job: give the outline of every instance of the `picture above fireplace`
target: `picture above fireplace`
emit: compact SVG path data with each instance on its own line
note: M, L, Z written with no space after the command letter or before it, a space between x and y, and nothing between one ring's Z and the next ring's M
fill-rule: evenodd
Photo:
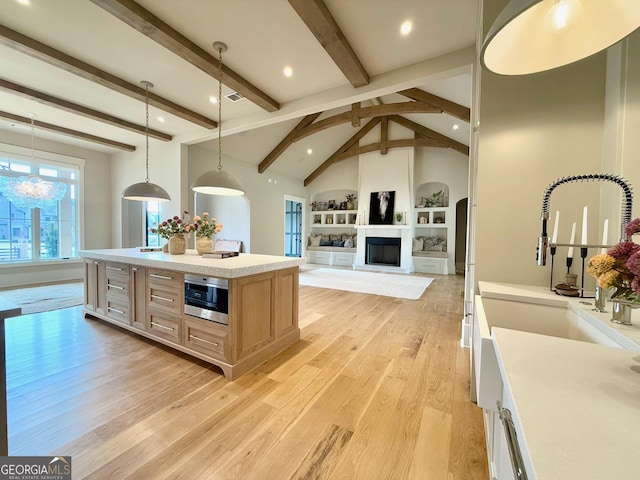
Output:
M393 224L394 209L395 191L379 191L379 192L371 192L370 203L369 224L376 225L389 225Z

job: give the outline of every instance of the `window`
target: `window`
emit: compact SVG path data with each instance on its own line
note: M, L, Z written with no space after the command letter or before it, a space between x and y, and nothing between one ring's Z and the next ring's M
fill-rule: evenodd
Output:
M79 248L79 194L80 166L72 163L63 163L52 160L29 157L17 153L16 146L16 153L0 152L0 264L58 259L77 257ZM34 175L51 182L59 182L66 185L66 191L61 200L38 208L26 207L10 200L3 186L11 179L23 178L30 175Z
M145 202L145 246L160 246L160 236L151 232L151 229L159 224L160 206L160 202L156 201Z

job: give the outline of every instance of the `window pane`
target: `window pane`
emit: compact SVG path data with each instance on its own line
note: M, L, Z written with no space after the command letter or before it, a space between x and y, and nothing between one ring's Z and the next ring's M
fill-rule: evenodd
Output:
M152 228L159 223L160 207L160 202L146 202L145 206L146 212L146 220L145 243L148 246L160 246L160 239L159 235L151 232Z
M40 167L39 170L39 175L53 177L57 177L58 175L58 170L56 169L51 168L47 167Z

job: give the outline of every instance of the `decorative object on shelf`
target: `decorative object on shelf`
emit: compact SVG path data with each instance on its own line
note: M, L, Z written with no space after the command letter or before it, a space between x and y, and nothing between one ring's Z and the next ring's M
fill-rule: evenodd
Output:
M202 216L195 215L194 220L194 227L196 238L196 251L200 254L213 252L213 241L210 237L222 231L223 225L217 222L215 218L210 216L209 212L203 212Z
M328 203L328 210L335 210L336 208L336 201L334 200L329 200Z
M425 215L423 215L419 216L419 224L427 224L428 222L428 213Z
M156 201L163 202L172 200L169 195L162 187L153 183L149 182L149 89L153 87L153 84L147 81L142 81L141 84L145 89L145 116L146 120L145 127L145 138L146 142L145 159L145 168L146 176L145 181L134 184L126 188L122 194L122 198L129 200L140 201Z
M327 202L322 201L318 201L317 204L317 210L322 211L328 210L327 209Z
M310 206L312 211L316 211L318 208L318 202L316 201L314 201L310 203Z
M347 203L345 200L344 202L340 202L338 210L347 210Z
M0 191L11 203L17 207L30 209L35 208L41 208L55 204L63 198L67 190L67 184L60 182L53 182L45 180L35 175L27 175L29 176L11 177L0 176ZM35 131L34 127L35 117L32 113L30 116L31 122L31 157L32 163L35 163L34 147Z
M434 215L434 223L438 224L442 224L446 222L445 221L444 216L440 215Z
M393 216L395 196L395 191L380 191L370 193L370 203L369 224L376 225L389 225L393 224Z
M395 216L396 222L397 224L401 224L403 223L403 219L404 217L402 212L395 212Z
M347 207L345 207L349 210L356 210L357 206L356 202L357 198L356 194L348 194L347 196L346 194Z
M443 200L444 190L440 190L440 191L434 193L429 197L423 197L423 200L426 207L437 207L444 206L443 204Z
M175 234L170 237L168 244L168 249L169 253L173 255L184 254L186 251L186 237L182 234Z
M326 225L333 224L333 217L331 216L327 216L325 220Z
M218 161L217 170L208 171L198 177L192 186L192 190L196 192L211 195L237 196L244 195L245 189L241 183L236 177L222 169L222 137L221 133L222 121L222 53L227 50L227 44L218 41L213 43L214 49L218 51L219 62L218 69Z
M483 66L490 71L504 75L523 75L545 71L566 65L587 57L607 48L626 37L640 26L640 9L635 1L624 2L605 0L594 1L564 0L511 0L500 13L488 32L482 46L480 58ZM592 28L598 24L606 24L607 28Z

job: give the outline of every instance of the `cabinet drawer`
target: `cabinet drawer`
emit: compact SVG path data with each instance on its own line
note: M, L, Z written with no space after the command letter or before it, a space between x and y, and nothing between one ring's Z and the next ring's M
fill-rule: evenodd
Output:
M183 345L205 355L222 360L227 360L227 338L228 334L225 328L217 328L209 322L193 319L185 318L184 322L183 339Z
M111 262L107 262L105 267L107 276L109 278L112 276L122 276L128 278L129 274L129 264L124 264Z
M322 252L312 251L308 253L308 258L309 263L320 264L324 264L329 265L331 262L331 252Z
M147 332L148 332L156 336L180 344L180 317L152 311L148 311L147 324Z
M424 273L443 274L447 274L447 259L443 258L414 258L414 271Z
M128 301L129 297L129 276L116 275L112 274L111 275L107 274L107 294L108 296L121 298Z
M156 285L154 281L147 284L147 308L170 312L176 316L180 316L182 312L183 296L182 290L174 287L162 285Z
M341 253L335 252L333 259L333 265L342 266L352 266L354 262L354 254L348 253Z
M124 302L120 297L114 297L108 294L107 297L106 316L112 319L122 323L129 324L129 302L125 300Z
M164 270L152 269L148 269L148 282L154 285L161 286L161 285L169 287L183 288L183 274L177 272Z

